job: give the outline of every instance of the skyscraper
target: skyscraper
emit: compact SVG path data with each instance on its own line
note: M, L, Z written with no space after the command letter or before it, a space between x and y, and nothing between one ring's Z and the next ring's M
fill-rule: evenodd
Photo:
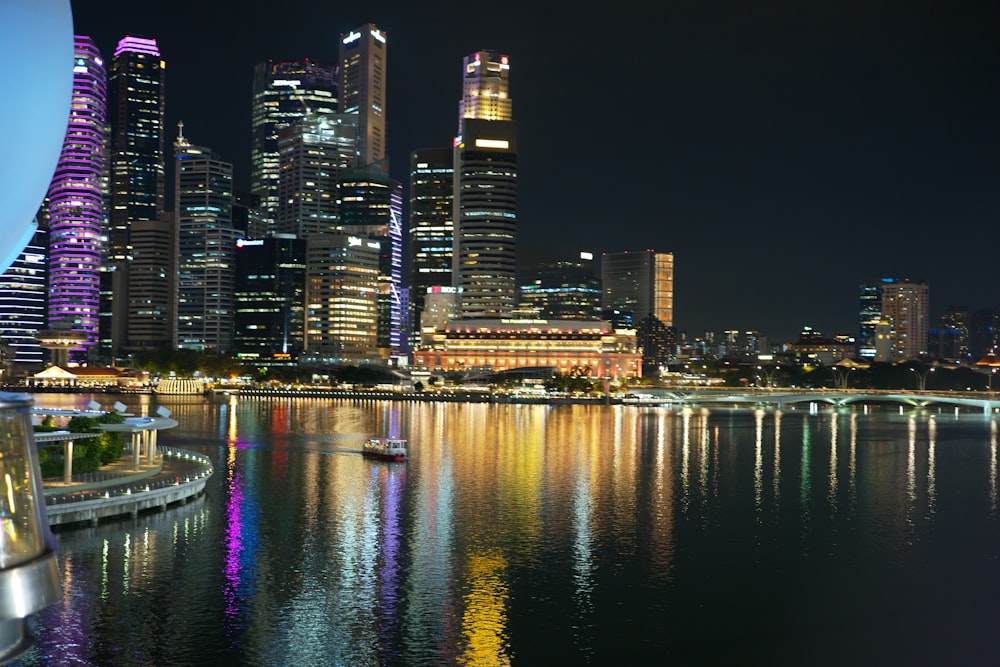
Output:
M600 282L595 270L593 253L582 252L576 260L546 261L530 268L521 282L520 293L520 308L530 307L537 310L538 316L544 319L572 319L595 320L600 318L602 292Z
M891 361L913 359L928 352L929 309L929 288L926 282L912 281L908 279L883 279L882 284L882 318L890 325L891 349Z
M413 151L410 161L409 213L409 236L410 334L411 350L419 341L420 318L423 311L428 287L452 286L452 261L454 237L453 213L454 173L452 148L428 148Z
M111 126L109 240L107 257L112 285L111 322L110 337L113 355L122 347L134 350L170 344L173 332L170 296L173 290L163 282L170 279L172 248L158 244L173 241L169 222L163 219L165 188L164 153L165 67L155 39L126 36L119 42L114 54L109 75L109 121Z
M672 253L658 253L652 250L634 252L604 253L601 263L602 286L603 292L602 307L606 310L614 309L632 312L634 323L649 315L653 315L666 327L673 327L673 277L674 259Z
M340 87L339 108L342 113L355 113L359 116L358 127L357 166L363 166L385 159L387 155L386 93L387 73L387 56L386 35L373 24L367 23L342 36L339 48Z
M273 231L277 212L279 167L278 131L297 122L308 115L327 115L336 113L338 109L337 66L305 59L301 61L281 62L267 61L255 65L252 96L251 191L261 197L261 205L269 230Z
M49 281L48 326L61 322L67 327L84 334L83 347L71 351L70 359L78 364L88 361L88 352L98 340L102 225L104 221L104 187L105 129L107 106L107 77L102 57L90 37L77 35L74 40L73 92L68 126L62 150L47 196L47 213L49 233Z
M44 359L44 352L37 338L37 333L45 328L46 304L48 230L41 227L36 230L31 241L7 270L0 276L0 355L4 364L11 362L30 365L40 369Z
M278 146L280 163L278 184L279 202L277 210L276 231L306 239L318 234L331 233L339 224L338 194L341 170L354 166L358 116L354 114L333 114L329 115L311 115L297 123L279 130Z
M178 238L176 346L183 349L227 353L232 351L234 326L233 313L236 241L239 235L233 226L233 175L232 165L219 159L210 149L193 145L184 136L181 122L178 136L174 143L175 161L175 201L174 212Z
M516 305L517 139L509 92L509 57L484 49L465 58L463 62L463 97L459 104L459 136L454 140L453 210L454 232L453 257L453 286L461 289L460 302L463 317L497 317L510 313Z

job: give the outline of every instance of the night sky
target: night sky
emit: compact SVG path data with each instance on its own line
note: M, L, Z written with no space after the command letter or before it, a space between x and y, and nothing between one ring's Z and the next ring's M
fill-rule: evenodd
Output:
M996 3L937 2L692 0L660 3L602 3L596 13L591 4L414 2L314 3L182 1L152 3L73 1L76 33L90 35L108 59L124 33L157 38L167 66L167 135L172 141L180 118L191 142L212 147L235 165L237 187L249 183L249 123L252 68L257 61L305 59L336 61L338 35L369 21L387 32L389 51L388 115L391 174L407 184L408 156L417 147L449 146L456 131L462 57L478 49L495 49L511 57L511 95L519 131L519 239L521 259L650 248L675 254L675 326L694 337L709 329L757 329L774 343L794 339L804 325L828 334L857 333L857 284L887 276L928 281L933 316L954 303L976 309L1000 305L996 229L1000 215L1000 41L996 36L1000 11Z

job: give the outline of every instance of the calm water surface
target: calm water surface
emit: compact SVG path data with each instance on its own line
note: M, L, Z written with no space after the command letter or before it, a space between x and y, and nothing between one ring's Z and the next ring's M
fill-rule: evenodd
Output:
M208 454L217 468L203 498L167 511L57 532L64 599L32 618L37 644L19 665L410 665L997 664L1000 570L996 417L940 412L769 412L586 406L391 403L308 399L207 399L135 397L134 412L166 404L181 424L159 442ZM362 460L360 443L373 435L409 437L412 459L403 465ZM42 406L86 405L90 396L38 395Z

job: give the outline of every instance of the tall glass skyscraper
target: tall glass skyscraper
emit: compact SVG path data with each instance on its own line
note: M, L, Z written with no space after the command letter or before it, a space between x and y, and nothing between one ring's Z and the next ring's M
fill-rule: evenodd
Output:
M49 239L49 296L47 310L49 327L58 322L86 336L82 347L71 351L70 360L77 363L88 362L88 350L93 348L98 339L102 224L104 220L104 199L103 190L107 101L107 77L103 59L90 37L77 35L74 41L73 91L68 126L62 150L47 196Z
M337 66L306 60L282 62L267 61L256 65L254 70L251 129L252 134L251 153L251 191L261 197L261 207L269 229L273 232L277 213L279 168L278 134L281 129L297 122L308 115L327 115L336 113L338 108L337 81Z
M46 303L48 230L39 227L30 242L13 263L0 277L0 356L5 364L11 362L30 365L40 370L44 359L44 351L37 338L37 334L45 328Z
M387 118L386 114L387 66L387 35L369 22L341 36L339 51L340 96L339 105L340 113L355 113L359 115L358 127L357 166L365 166L387 158Z
M165 66L155 39L127 36L118 42L109 73L109 117L111 129L110 194L108 263L113 284L111 309L101 309L111 314L110 342L112 355L122 348L137 350L170 344L173 336L172 279L173 258L170 243L174 233L164 217L165 177L164 152Z
M512 118L512 102L508 93L510 63L508 57L492 51L479 51L465 58L463 69L463 98L460 104L459 136L455 139L453 212L454 234L452 273L453 286L461 290L460 305L462 317L500 317L513 311L517 301L516 250L517 192L517 149L516 126Z
M235 255L237 238L241 235L233 228L233 165L221 160L209 149L191 144L184 135L182 122L174 144L175 160L175 213L178 237L176 344L178 348L227 354L233 350Z

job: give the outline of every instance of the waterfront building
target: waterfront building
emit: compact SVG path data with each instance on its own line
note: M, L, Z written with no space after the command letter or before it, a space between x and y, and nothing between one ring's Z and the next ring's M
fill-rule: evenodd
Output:
M7 270L0 275L0 366L6 369L10 364L40 370L45 360L45 353L37 337L39 331L44 330L46 325L46 313L48 230L39 226L28 245L21 252Z
M387 159L387 109L386 105L387 77L387 43L386 34L371 23L367 23L341 36L339 48L339 74L340 78L339 109L341 113L358 115L358 141L356 151L356 165L363 166Z
M857 351L856 341L853 337L839 336L831 338L824 335L811 327L807 326L802 329L797 341L788 345L788 353L798 365L831 365L839 361L853 358Z
M115 304L123 290L128 296L126 307L128 342L127 351L151 350L176 345L176 233L173 213L165 213L160 220L137 220L132 222L130 232L131 258L127 265L127 271L116 270L109 274L119 279L127 277L127 290L116 281ZM118 316L118 308L113 308L114 317Z
M595 378L615 379L637 377L641 374L641 356L636 352L635 330L616 330L607 321L519 319L490 318L486 319L460 319L449 321L444 327L429 334L425 346L415 352L415 366L432 372L467 371L485 371L496 372L532 368L549 368L558 373L576 373Z
M904 279L884 279L881 286L882 292L882 317L890 325L892 341L891 348L891 360L896 361L916 358L927 353L928 349L929 311L929 288L926 282Z
M174 209L177 233L177 257L176 348L224 354L233 350L234 306L233 300L236 240L240 235L233 225L233 169L230 163L222 161L211 149L191 144L183 134L183 123L179 123L179 134L174 143L175 168Z
M68 125L60 157L47 193L45 209L49 234L49 292L47 312L49 326L59 321L82 334L81 345L70 352L71 360L77 364L89 361L89 352L98 342L100 293L101 237L105 214L104 201L105 135L107 108L107 75L102 56L90 37L78 35L74 38L73 86Z
M520 288L520 307L536 309L542 319L580 319L589 320L600 319L602 291L596 269L593 253L581 252L576 260L545 261L527 269Z
M676 343L676 337L673 322L673 286L674 258L673 253L663 253L652 250L634 252L604 253L601 262L602 306L606 312L618 311L632 314L634 326L640 327L643 333L640 348L643 353L644 364L649 370L657 369L673 356Z
M278 131L279 171L278 185L279 201L277 209L275 231L306 239L316 235L334 232L340 223L338 196L341 170L355 165L358 114L335 114L331 115L312 115Z
M169 345L173 337L173 322L169 318L168 289L161 289L173 265L158 265L158 260L170 255L169 248L142 245L157 238L172 239L168 222L163 219L165 188L164 142L165 88L165 65L155 39L127 36L119 41L111 62L109 81L110 168L107 265L114 268L109 274L113 284L108 335L112 349L105 352L114 356L121 347L132 350Z
M385 363L387 359L377 346L379 266L381 248L379 242L362 236L336 231L310 237L307 244L306 335L303 362L314 364L342 364Z
M278 132L310 115L331 115L338 111L338 78L336 66L306 59L301 61L277 62L270 60L257 64L254 68L251 117L251 191L260 197L261 215L267 231L274 231L279 197L278 186L280 163L278 144ZM252 234L252 238L262 238L263 234Z
M459 103L459 131L454 143L452 285L461 289L461 308L464 317L499 317L510 314L515 309L517 298L517 251L516 247L517 217L517 137L509 89L510 59L494 51L480 50L466 57L463 62L463 96Z
M453 213L454 155L452 148L428 148L415 150L410 157L409 218L409 283L412 297L409 311L410 329L410 348L415 349L419 341L422 314L425 307L425 297L431 287L452 286L452 261L454 237Z
M292 364L297 362L304 348L305 336L306 242L291 235L276 234L262 239L237 239L235 254L234 307L234 345L238 358L247 362L261 365Z
M881 282L864 282L859 287L859 320L858 357L866 359L874 359L876 355L876 329L882 318Z
M928 343L931 354L935 354L942 357L971 359L969 344L969 312L967 307L963 305L950 305L938 319L938 336L934 344Z

